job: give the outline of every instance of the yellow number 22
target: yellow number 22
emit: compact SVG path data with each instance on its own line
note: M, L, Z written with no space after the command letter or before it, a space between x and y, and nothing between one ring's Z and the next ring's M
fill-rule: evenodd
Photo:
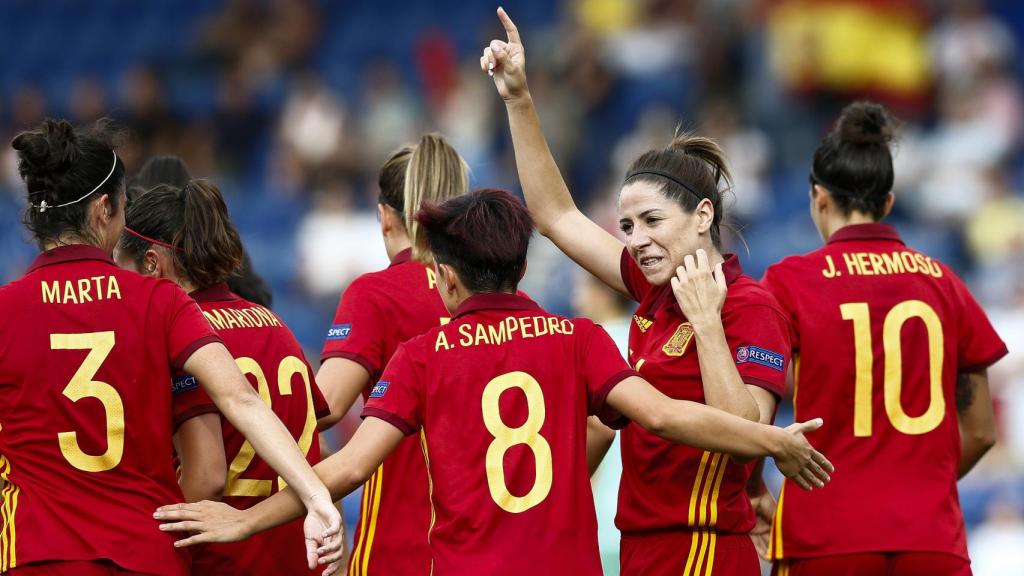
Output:
M482 397L482 413L485 426L494 438L486 451L486 475L490 494L499 507L511 513L521 513L541 503L549 495L552 484L552 455L550 444L539 434L545 420L545 407L542 389L536 379L523 372L510 372L494 378L485 387ZM522 496L514 496L508 489L505 478L504 461L505 453L512 447L524 443L531 451L535 459L535 481L528 493ZM519 388L526 397L528 412L527 420L518 428L511 428L506 425L499 412L499 400L502 393L511 388Z
M123 402L116 389L107 383L93 379L102 364L115 346L115 334L111 331L74 334L50 334L50 346L52 350L89 350L88 354L63 391L63 395L75 403L84 398L97 398L104 407L107 449L102 454L94 455L84 452L78 442L78 433L74 431L58 433L59 448L66 460L74 467L87 472L100 472L109 470L117 466L123 457L125 420Z

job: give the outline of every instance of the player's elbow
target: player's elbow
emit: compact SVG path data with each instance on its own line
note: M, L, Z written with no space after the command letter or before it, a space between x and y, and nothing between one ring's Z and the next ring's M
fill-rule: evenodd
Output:
M318 431L322 432L329 429L339 422L341 418L341 414L335 414L333 410L330 414L325 416L317 420Z
M673 428L674 418L670 411L662 406L654 405L643 411L639 418L634 421L647 431L659 437L666 438L671 435Z
M973 447L975 451L981 454L987 453L997 442L996 431L994 426L980 426L964 431L967 437L965 437L966 443Z
M205 500L218 501L222 499L226 483L226 474L223 470L217 471L210 470L207 466L197 470L192 473L183 475L181 482L182 491L187 502L197 502Z

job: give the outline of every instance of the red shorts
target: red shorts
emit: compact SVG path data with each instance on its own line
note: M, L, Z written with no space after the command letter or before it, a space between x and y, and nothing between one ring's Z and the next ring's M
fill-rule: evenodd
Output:
M621 539L620 560L620 576L760 576L760 566L757 554L748 534L720 534L703 530L694 532L681 531L644 535L623 535Z
M899 552L897 553L870 553L843 555L814 558L784 560L775 562L772 573L773 576L972 576L969 561L955 555L935 552Z
M148 576L144 573L129 571L121 568L112 562L102 560L98 561L64 561L38 562L16 567L6 573L10 576L135 576Z

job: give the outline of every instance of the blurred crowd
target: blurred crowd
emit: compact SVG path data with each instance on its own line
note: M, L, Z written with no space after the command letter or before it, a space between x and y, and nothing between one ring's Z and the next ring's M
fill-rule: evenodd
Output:
M552 150L577 200L599 221L614 229L615 197L626 166L640 151L666 145L677 125L716 138L727 151L735 179L727 215L732 245L753 277L787 254L811 250L821 243L807 215L807 175L813 149L843 105L858 97L883 101L904 123L897 153L896 211L891 218L910 245L951 264L970 284L1012 352L990 373L1002 441L961 486L977 574L1020 573L1022 549L1002 543L1024 540L1024 197L1022 62L1017 56L1024 29L1024 4L991 0L511 0L503 3L519 24L528 52L530 82ZM501 100L477 64L480 49L501 33L491 0L372 1L246 0L138 3L120 0L36 2L11 0L0 7L0 134L3 140L53 114L84 123L109 115L130 129L121 153L130 170L155 153L181 155L197 175L214 179L225 191L257 270L275 290L275 307L315 358L339 294L355 276L387 265L374 212L376 168L391 150L432 129L444 133L470 163L474 185L518 188ZM18 277L35 253L18 224L25 201L11 148L0 146L0 281ZM577 283L579 274L549 243L537 241L523 288L554 312L569 313L584 307L565 287Z

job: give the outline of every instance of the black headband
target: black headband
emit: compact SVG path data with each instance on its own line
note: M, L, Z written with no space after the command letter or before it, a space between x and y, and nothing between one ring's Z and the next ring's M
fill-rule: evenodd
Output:
M817 175L812 167L809 175L809 179L812 185L819 185L825 188L832 194L857 198L863 195L861 194L857 194L846 188L834 185L823 179Z
M691 187L675 176L667 172L653 169L647 169L628 173L624 180L624 184L635 177L643 175L653 175L662 177L671 181L678 185L702 201L705 197L698 193Z

